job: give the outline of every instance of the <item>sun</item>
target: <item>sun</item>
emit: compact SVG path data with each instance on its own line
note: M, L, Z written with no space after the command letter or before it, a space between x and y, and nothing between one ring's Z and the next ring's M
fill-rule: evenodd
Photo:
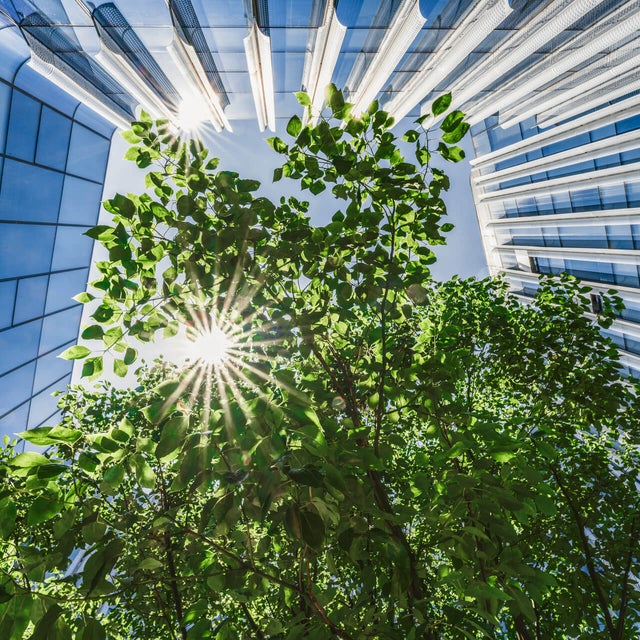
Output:
M192 134L198 131L204 123L210 120L210 114L207 106L201 98L194 96L186 96L180 104L177 116L176 124L181 133Z
M198 332L195 336L189 336L185 349L187 358L192 361L201 361L217 367L224 365L229 359L236 342L233 337L214 322L212 322L210 326L202 331Z

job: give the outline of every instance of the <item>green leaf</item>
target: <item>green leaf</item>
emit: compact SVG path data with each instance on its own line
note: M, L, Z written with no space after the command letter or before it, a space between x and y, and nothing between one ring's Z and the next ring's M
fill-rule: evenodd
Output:
M177 454L178 450L181 446L187 433L188 425L188 417L180 415L170 418L166 423L163 428L160 440L155 450L155 454L157 458L163 461L174 458Z
M104 329L99 325L91 325L82 330L81 337L86 340L91 339L102 339L104 335Z
M446 133L450 133L456 130L462 122L465 114L459 110L455 110L448 114L441 124L440 129Z
M81 359L85 357L91 353L90 349L84 346L80 345L76 345L69 348L59 355L58 357L63 359L70 360Z
M56 426L54 427L40 427L31 429L16 434L21 438L36 445L47 446L58 443L74 444L82 435L82 431L76 429L72 429L62 426Z
M126 130L121 132L121 137L127 142L131 144L138 144L142 139L131 130Z
M0 499L0 538L6 539L12 534L15 528L17 515L17 505L9 498Z
M145 558L138 564L137 569L145 571L151 571L162 568L164 566L162 562L154 558Z
M135 468L136 478L141 487L148 489L155 489L156 477L154 471L141 454L136 454L133 459Z
M34 631L29 640L62 640L56 632L56 623L58 619L63 613L62 608L57 604L52 604L47 610L44 616L40 619L35 627Z
M0 605L0 637L4 640L23 640L23 634L27 627L30 621L30 614L33 603L33 596L29 594L27 595L16 595L7 602Z
M308 464L301 468L285 468L284 470L287 476L291 478L296 483L313 487L322 487L324 484L324 478L319 468L314 465Z
M295 92L293 92L300 105L305 106L311 106L311 100L309 96L306 92L301 91Z
M40 465L50 463L50 459L36 452L24 452L9 461L10 466L18 468L31 468Z
M92 228L88 230L82 234L99 241L106 241L114 239L115 235L114 236L115 230L113 227L105 225L100 225Z
M99 621L94 618L90 618L85 621L84 629L81 636L79 640L106 640L106 634L102 626Z
M433 115L437 116L445 112L450 106L452 101L452 97L451 93L447 93L440 96L433 102L431 107Z
M331 109L334 113L338 112L344 108L345 104L343 95L341 91L337 88L335 84L331 83L325 88L325 102Z
M300 511L300 524L301 536L306 544L315 549L319 548L324 544L325 530L324 522L322 519L317 513L308 511Z
M74 298L73 299L81 303L85 304L95 299L95 296L87 292L82 292L72 297Z
M287 145L278 137L271 137L266 139L266 141L276 152L281 153L287 153L288 149Z
M27 516L27 522L29 526L33 526L49 520L60 512L64 506L64 504L51 495L42 495L37 497L29 509Z
M113 369L115 374L120 377L123 377L127 375L128 367L124 360L116 358L113 363Z
M103 477L102 482L109 488L113 490L117 490L124 480L125 472L124 466L120 463L109 466Z
M453 131L442 134L442 139L445 143L450 144L454 144L460 141L466 134L470 127L469 123L465 122L461 122Z
M287 133L293 137L296 137L300 132L302 128L302 123L300 119L297 115L294 115L289 121L286 128Z

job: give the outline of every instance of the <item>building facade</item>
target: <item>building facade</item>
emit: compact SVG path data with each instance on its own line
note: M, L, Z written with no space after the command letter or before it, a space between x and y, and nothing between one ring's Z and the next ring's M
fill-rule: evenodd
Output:
M0 434L9 434L55 420L56 401L51 392L65 387L71 380L72 364L55 356L77 340L82 307L71 298L86 287L93 242L82 233L97 220L113 126L51 83L25 64L30 55L24 41L10 28L0 29Z
M572 272L594 287L594 313L598 312L598 292L614 288L620 291L628 307L610 330L630 371L640 371L640 193L640 81L637 74L640 57L640 0L259 0L143 0L88 3L83 0L0 0L0 225L0 320L1 378L0 432L42 425L56 410L49 393L69 381L70 365L53 357L77 337L80 309L69 297L84 288L92 245L81 232L96 221L111 133L134 118L139 107L186 128L193 119L207 121L212 132L233 128L234 122L250 119L261 129L273 129L301 109L292 93L302 89L310 93L316 115L322 109L323 88L330 81L343 88L357 113L376 97L398 120L419 115L440 93L453 92L452 108L464 109L471 122L475 156L470 177L490 273L504 273L518 293L526 297L535 289L538 273Z

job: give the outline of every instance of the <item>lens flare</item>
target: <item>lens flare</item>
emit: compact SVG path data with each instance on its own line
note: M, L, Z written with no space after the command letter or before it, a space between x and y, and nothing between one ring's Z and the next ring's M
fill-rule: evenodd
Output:
M191 338L185 349L187 358L192 361L202 361L219 367L229 360L232 350L236 343L233 337L229 335L214 322L210 328L198 334Z
M193 133L198 131L211 117L207 106L202 99L194 96L185 98L180 105L177 118L176 124L181 133Z

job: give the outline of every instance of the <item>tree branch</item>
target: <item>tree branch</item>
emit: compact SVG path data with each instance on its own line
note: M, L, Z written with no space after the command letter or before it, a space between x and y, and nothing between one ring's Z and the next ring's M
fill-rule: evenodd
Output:
M595 594L604 617L607 630L613 640L616 640L616 631L614 627L608 607L607 601L601 587L597 573L591 549L584 530L585 526L581 516L568 491L561 479L560 475L553 465L549 465L550 470L556 482L568 505L578 529L578 533L583 550L588 573L594 589Z

